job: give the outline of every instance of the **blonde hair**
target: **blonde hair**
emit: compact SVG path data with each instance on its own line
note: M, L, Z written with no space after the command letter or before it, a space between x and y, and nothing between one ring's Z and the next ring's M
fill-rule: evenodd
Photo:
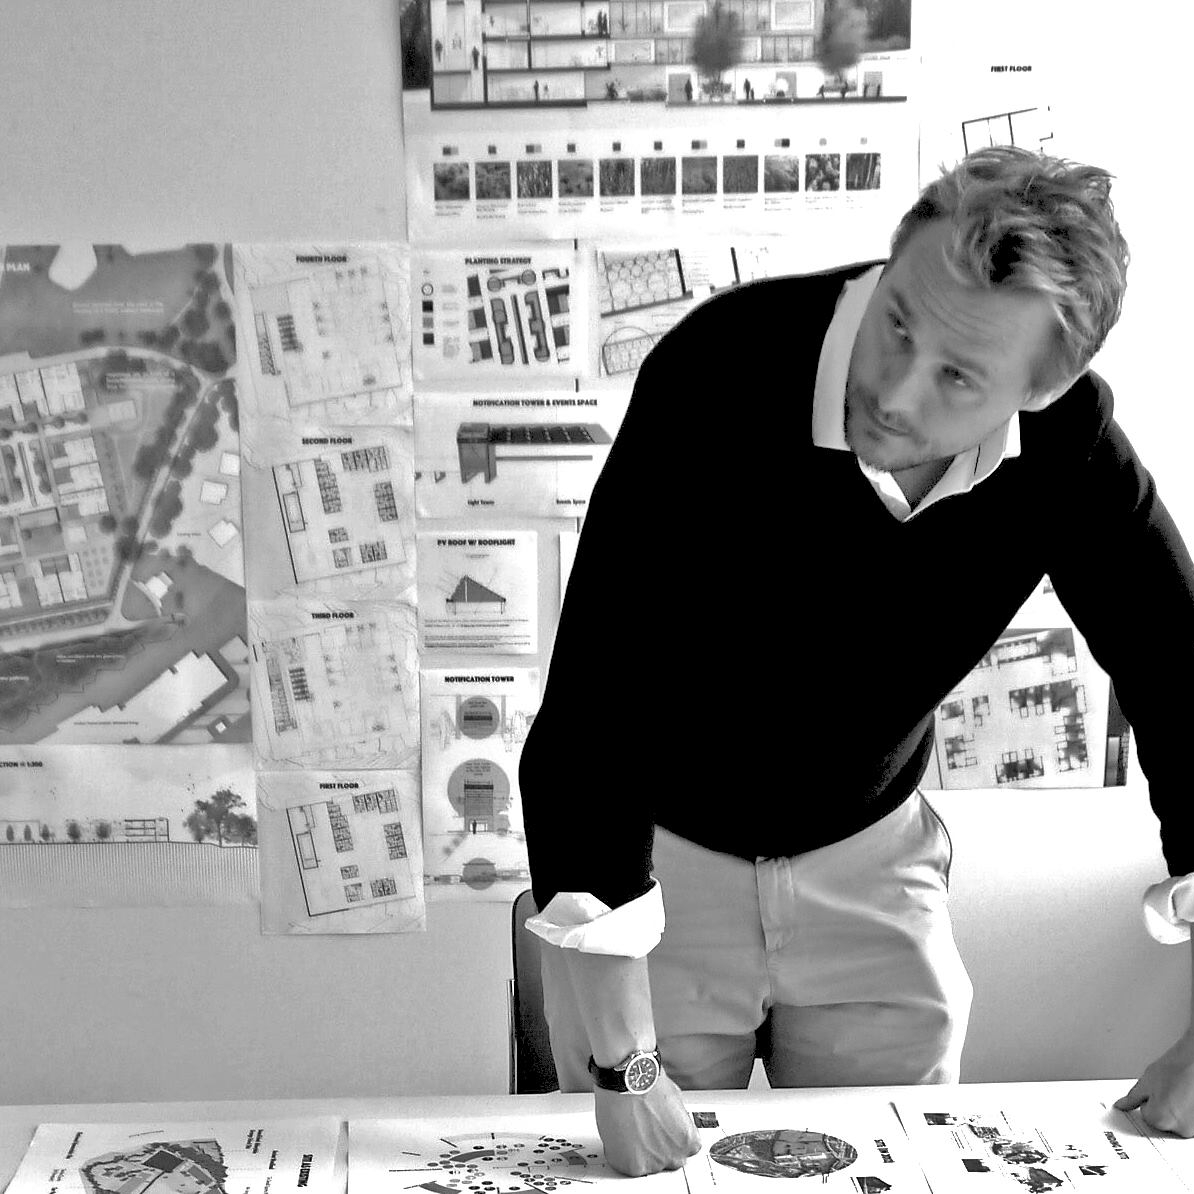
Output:
M1077 377L1088 365L1121 314L1129 252L1114 215L1110 194L1111 175L1102 169L1012 147L992 147L975 151L926 187L898 225L892 239L892 260L921 225L944 217L953 228L945 250L946 266L961 284L985 289L1003 287L1045 297L1055 319L1054 350L1033 371L1032 394L1044 393Z

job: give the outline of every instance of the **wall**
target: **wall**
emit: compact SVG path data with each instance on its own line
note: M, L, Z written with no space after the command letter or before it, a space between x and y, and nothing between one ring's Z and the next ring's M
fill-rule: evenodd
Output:
M403 227L395 15L390 0L120 0L5 0L0 56L0 241L344 238L397 239ZM426 935L384 939L262 938L253 908L0 912L0 1102L26 1102L501 1091L506 1084L507 909L434 905ZM978 990L965 1064L969 1080L1129 1076L1183 1028L1189 981L1188 950L1154 946L1139 927L1138 892L1161 872L1154 825L1139 778L1125 793L937 795L955 841L954 910L959 940ZM1150 463L1180 525L1194 539L1194 495L1184 459L1194 426L1189 397L1162 374L1161 348L1189 335L1168 281L1191 268L1176 154L1166 143L1166 120L1186 108L1172 71L1147 54L1158 25L1172 39L1177 3L1156 6L1156 27L1110 26L1111 5L1016 3L993 17L1067 41L1058 78L1071 155L1106 163L1121 175L1115 194L1135 252L1130 303L1099 364L1120 395L1122 422ZM962 5L916 0L918 18L943 52L975 32L958 26ZM1101 91L1100 79L1138 79L1131 91ZM555 608L550 574L542 582L541 609Z

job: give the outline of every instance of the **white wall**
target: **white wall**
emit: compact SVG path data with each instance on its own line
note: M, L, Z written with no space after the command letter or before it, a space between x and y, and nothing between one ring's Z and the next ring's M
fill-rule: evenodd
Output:
M236 239L397 239L403 230L395 10L388 0L4 0L0 42L0 241ZM252 908L0 912L0 1102L26 1102L501 1091L506 1081L507 910L502 906L434 907L426 935L359 939L261 937ZM1127 792L938 794L955 842L954 912L960 943L978 990L965 1064L968 1079L1126 1076L1137 1070L1183 1028L1189 983L1188 950L1153 946L1139 926L1138 891L1162 872L1155 828L1139 778ZM1177 0L1150 7L1150 26L1124 29L1109 2L1003 0L982 18L1005 26L1017 13L1041 36L1067 37L1061 81L1071 154L1106 164L1121 175L1115 194L1135 255L1128 308L1099 364L1119 394L1122 422L1151 466L1179 524L1194 541L1194 491L1185 462L1194 429L1189 383L1172 379L1168 361L1190 337L1173 278L1191 276L1179 137L1188 100L1179 91L1177 63L1158 62L1149 41L1162 34L1169 50L1190 45ZM946 47L975 36L973 5L915 0L917 19ZM546 578L540 608L554 608Z

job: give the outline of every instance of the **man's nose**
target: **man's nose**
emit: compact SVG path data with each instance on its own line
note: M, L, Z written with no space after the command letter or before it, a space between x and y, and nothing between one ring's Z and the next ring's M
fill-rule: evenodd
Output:
M915 422L914 415L922 404L929 382L927 370L913 361L898 359L887 363L878 392L877 403L880 415L893 424Z

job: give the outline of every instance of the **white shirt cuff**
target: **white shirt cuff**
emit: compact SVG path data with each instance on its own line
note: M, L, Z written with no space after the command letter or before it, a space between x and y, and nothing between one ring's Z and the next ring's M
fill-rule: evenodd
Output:
M646 956L660 940L664 926L664 912L661 889L658 881L652 879L652 886L646 893L612 910L602 901L588 892L558 892L538 915L527 920L526 927L545 941L563 948L577 949L582 952L636 958Z
M1152 885L1145 891L1143 899L1143 912L1146 928L1154 939L1164 944L1181 943L1191 938L1191 924L1194 920L1194 873L1184 876L1174 877Z

